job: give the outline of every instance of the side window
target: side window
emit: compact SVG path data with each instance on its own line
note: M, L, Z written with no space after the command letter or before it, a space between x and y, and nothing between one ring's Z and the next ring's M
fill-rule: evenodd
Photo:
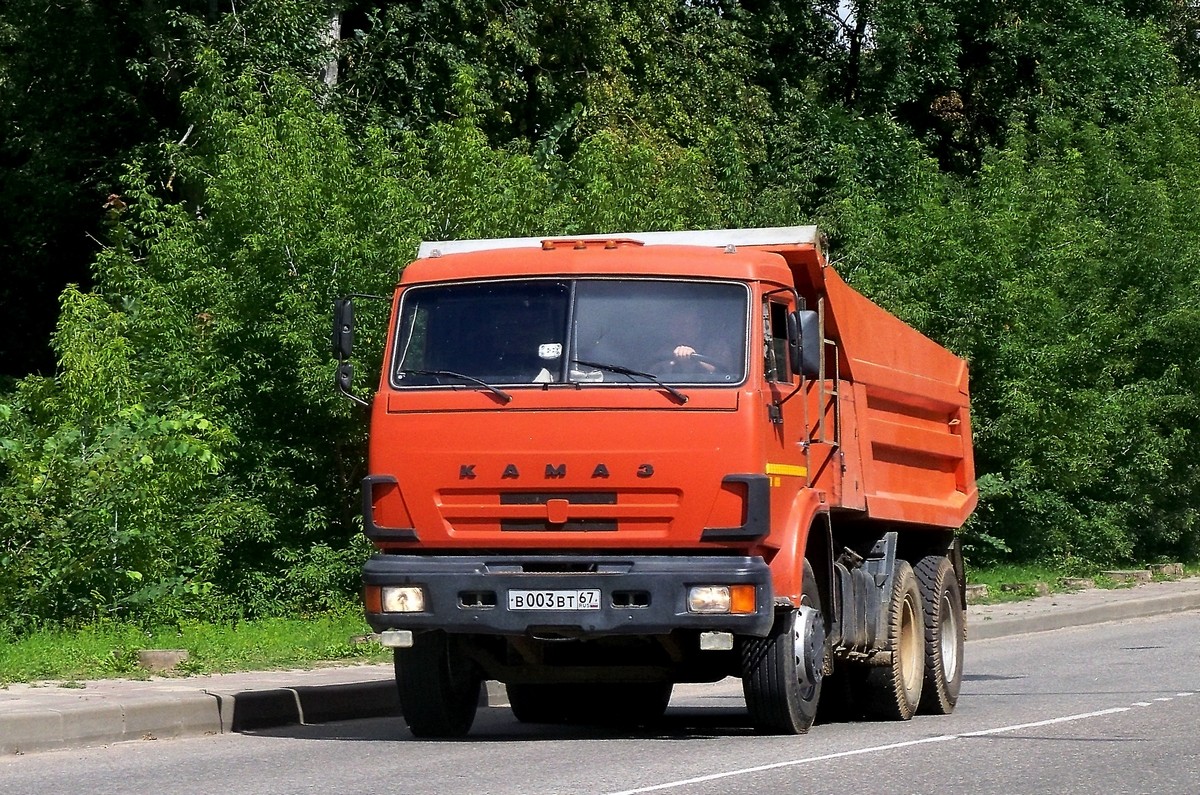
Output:
M775 382L791 382L792 376L789 365L787 330L787 320L788 308L786 304L770 301L764 307L764 338L766 342L765 351L766 357L764 371L768 380Z

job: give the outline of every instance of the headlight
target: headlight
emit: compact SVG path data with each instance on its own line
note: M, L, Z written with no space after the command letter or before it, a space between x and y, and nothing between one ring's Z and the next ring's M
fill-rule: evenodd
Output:
M693 586L688 591L688 612L703 614L753 614L755 610L755 586L743 584L739 585L723 585Z
M423 589L419 586L385 586L381 588L382 613L408 613L425 612L425 597Z

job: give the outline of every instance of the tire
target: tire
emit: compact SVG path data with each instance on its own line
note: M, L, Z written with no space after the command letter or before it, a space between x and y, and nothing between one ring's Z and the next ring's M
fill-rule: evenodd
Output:
M811 565L805 560L801 607L778 614L769 636L764 639L744 639L741 646L743 689L752 724L760 732L776 734L805 734L814 722L820 697L826 656L826 636L820 598Z
M660 719L667 708L673 688L673 683L640 682L632 683L513 684L507 685L510 705L517 720L527 723L573 723L612 726L634 726L651 724Z
M887 608L887 651L891 652L891 660L888 664L867 668L863 683L863 708L868 717L893 720L909 720L916 713L922 696L925 661L924 625L921 596L917 580L909 563L897 560L893 575L893 585Z
M482 677L476 668L457 648L457 643L443 632L432 632L415 636L412 648L396 648L394 657L396 678L402 714L413 736L424 738L451 738L465 736L472 726L478 706Z
M955 708L961 688L965 625L961 594L957 576L952 564L946 556L932 555L920 559L914 570L921 591L924 621L925 666L924 685L919 711L923 714L950 714Z

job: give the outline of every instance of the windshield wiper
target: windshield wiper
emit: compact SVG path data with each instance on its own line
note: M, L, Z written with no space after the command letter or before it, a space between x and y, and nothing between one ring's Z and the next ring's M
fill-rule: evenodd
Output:
M486 389L496 396L505 404L511 403L512 395L476 377L448 370L432 370L401 368L397 372L402 375L407 374L431 376L441 376L455 378L476 384Z
M647 379L665 391L682 404L688 402L688 396L677 389L665 383L653 374L625 367L620 365L575 359L570 362L631 377L639 377Z

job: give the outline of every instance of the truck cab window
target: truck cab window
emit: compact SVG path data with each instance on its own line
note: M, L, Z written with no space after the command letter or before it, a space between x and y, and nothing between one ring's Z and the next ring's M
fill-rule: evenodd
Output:
M790 382L792 378L789 361L787 330L787 320L788 308L786 304L769 301L764 306L765 372L767 380L775 382Z
M565 336L569 286L561 281L540 280L536 281L498 281L413 288L404 298L393 381L400 386L461 385L451 374L460 374L492 384L520 384L537 383L559 368L560 355L548 356L549 352L561 349Z
M730 384L742 382L745 372L747 290L744 285L729 283L635 280L581 280L577 286L573 360L609 364L650 374L669 383ZM627 376L623 381L636 380L636 376Z
M412 287L402 299L392 383L398 387L463 386L466 379L476 379L492 386L537 385L556 383L652 386L656 383L730 385L744 381L746 366L748 289L743 283L595 278L572 280L500 280Z

